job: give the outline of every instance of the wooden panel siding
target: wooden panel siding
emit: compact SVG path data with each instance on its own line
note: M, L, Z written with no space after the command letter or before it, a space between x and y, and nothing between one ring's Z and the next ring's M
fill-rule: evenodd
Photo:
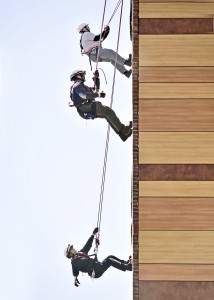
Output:
M139 66L203 66L203 67L207 66L209 67L214 66L214 39L212 34L200 34L194 35L188 34L190 35L139 35Z
M214 231L139 231L139 263L179 263L200 264L214 264Z
M180 3L184 2L188 2L185 0L139 0L140 5L142 3L173 3L176 2L174 3L182 2ZM214 3L214 0L188 0L189 3L199 3L197 2L202 3Z
M133 9L132 18L133 72L132 76L133 92L133 163L132 208L133 282L133 300L214 300L214 294L214 37L214 0L134 0L130 2Z
M151 280L162 281L160 280L169 281L167 280L174 281L214 281L214 265L207 265L175 264L140 264L139 269L139 276L140 280L147 280L147 281Z
M214 300L214 282L185 282L177 281L179 282L173 281L140 281L139 288L140 297L139 300L190 300L188 299L195 300Z
M160 180L169 181L207 181L211 180L214 181L214 164L139 164L139 181L156 181Z
M139 202L139 230L182 230L214 230L214 198L174 198L170 197L166 198L152 197L140 197Z
M144 197L209 197L213 198L214 196L214 181L140 181L139 184L139 196Z
M139 132L139 164L180 164L214 164L214 132L149 132Z
M139 33L142 34L191 34L198 33L196 34L203 33L212 33L213 31L213 20L212 18L206 19L203 18L199 19L200 18L195 19L181 18L174 19L164 18L166 19L160 18L155 18L149 19L143 18L145 19L139 19Z
M214 96L214 83L140 83L139 86L139 97L142 98L147 98L149 99L154 98L159 99L163 98L165 99L170 98L168 99L175 98L181 99L192 98L198 99L205 98L211 98L211 100Z
M214 99L163 99L143 99L145 100L140 99L139 104L139 130L142 131L214 131Z
M139 82L165 82L169 83L176 82L188 82L197 83L195 82L203 83L214 82L214 67L140 67L139 70Z
M213 17L214 7L214 3L198 3L178 2L170 3L140 3L139 10L139 17L142 18L211 18Z

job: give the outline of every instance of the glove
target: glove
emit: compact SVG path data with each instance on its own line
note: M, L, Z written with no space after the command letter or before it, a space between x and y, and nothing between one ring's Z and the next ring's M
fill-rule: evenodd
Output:
M97 226L93 231L93 235L94 234L98 233L99 229Z
M99 93L99 97L101 98L105 98L106 94L106 93L102 91L102 92Z
M106 32L110 32L110 28L107 24L104 28L105 33Z
M99 77L96 77L96 74L94 78L93 76L94 85L93 89L96 91L99 91L100 85L100 81Z
M80 283L77 277L76 276L74 283L75 286L78 287Z
M95 78L98 78L99 76L99 71L97 69L94 73Z

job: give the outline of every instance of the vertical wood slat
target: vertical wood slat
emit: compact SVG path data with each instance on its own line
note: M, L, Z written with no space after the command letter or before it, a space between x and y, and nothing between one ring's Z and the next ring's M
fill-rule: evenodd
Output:
M173 67L175 66L169 67L153 67L149 66L151 67L140 67L139 70L139 82L154 82L152 83L164 82L168 83L179 82L187 83L189 82L196 83L196 82L200 83L205 82L203 83L214 82L214 67Z
M204 281L214 281L214 265L203 265L181 264L140 264L140 280L150 281L148 280L157 281L187 281L194 282L199 281L197 282Z
M193 132L201 131L208 132L206 131L214 132L214 99L140 99L139 104L139 130L142 131L175 131L180 132L184 131L188 132L195 131Z
M140 83L139 86L139 98L154 99L152 98L159 99L174 99L172 98L181 99L193 99L191 98L198 99L205 98L209 99L213 99L214 95L214 83Z
M173 2L177 3L180 2L182 3L187 1L185 0L139 0L139 1L137 0L140 4L143 3L175 3ZM188 0L188 3L214 3L214 0ZM135 3L136 0L135 0L134 0Z
M144 300L144 298L147 300L185 300L189 299L194 300L214 300L214 282L202 282L168 281L140 281L139 287L141 298L138 300Z
M214 66L214 40L212 34L182 35L172 35L139 35L139 62L140 66L170 66L187 67L196 66L209 67Z
M190 18L153 18L145 19L147 18L139 19L139 34L192 34L213 33L213 19L211 18L194 18L196 19Z
M214 196L214 181L140 181L139 186L139 195L142 197L208 197L213 198Z
M139 164L139 181L158 181L160 180L169 181L214 181L214 164Z
M212 18L213 16L214 7L214 3L199 3L177 2L172 2L170 3L140 3L139 10L139 17L142 18Z
M193 264L214 264L214 231L140 231L139 238L139 263L162 263L166 264L170 263Z
M149 132L140 132L139 157L139 163L144 164L181 164L214 164L214 157L213 153L214 145L214 132Z
M187 230L195 230L214 231L214 198L196 198L162 197L140 197L139 202L139 231L152 230L160 231L167 230L172 230L176 231Z

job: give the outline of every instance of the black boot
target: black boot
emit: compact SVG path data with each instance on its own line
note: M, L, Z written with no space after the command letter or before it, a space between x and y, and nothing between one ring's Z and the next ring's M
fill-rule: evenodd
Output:
M129 258L127 261L125 261L126 264L131 263L132 263L132 257L130 255Z
M126 65L130 67L132 66L132 56L133 55L129 54L129 58L125 60L124 65Z
M126 141L132 134L132 122L130 122L128 126L126 126L122 127L122 128L119 133L120 138L124 141Z
M125 264L126 270L128 271L132 271L132 263L130 262L127 264Z
M128 70L123 73L128 79L130 77L132 73L132 69Z

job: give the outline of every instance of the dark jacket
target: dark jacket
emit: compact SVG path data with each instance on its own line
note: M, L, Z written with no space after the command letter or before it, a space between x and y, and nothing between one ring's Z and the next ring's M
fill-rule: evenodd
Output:
M97 96L98 98L98 93L94 93L92 89L93 88L91 88L87 86L81 81L76 81L73 86L72 85L70 97L74 104L76 106L80 105L88 100L94 100Z
M91 274L95 262L95 258L91 258L88 254L92 246L94 235L91 235L91 236L88 240L85 245L76 255L71 261L72 268L74 277L78 276L80 271L85 273L89 273Z

